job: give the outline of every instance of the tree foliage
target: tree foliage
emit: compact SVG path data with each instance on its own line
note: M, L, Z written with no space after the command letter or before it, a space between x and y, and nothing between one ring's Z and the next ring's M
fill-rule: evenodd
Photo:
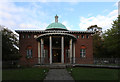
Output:
M120 57L120 51L119 53L120 47L120 17L119 15L118 20L117 18L114 22L113 20L112 28L109 29L104 33L102 35L98 34L94 34L93 37L93 51L94 57Z
M93 37L93 53L94 57L98 57L96 58L100 57L98 58L102 57L106 57L106 48L104 46L104 41L101 37L100 34L94 34Z
M120 32L119 34L120 29L118 25L120 25L117 23L120 22L119 20L118 22L118 20L117 18L117 20L113 21L112 28L107 30L104 34L104 46L106 47L107 51L106 55L107 54L110 54L107 56L112 57L120 57L120 51L119 53L120 45ZM118 17L119 18L120 18L120 17Z
M0 27L4 28L1 30L2 34L2 59L3 61L12 60L16 60L20 58L18 47L19 47L18 43L18 39L16 38L19 37L10 30L3 27L5 26L0 26Z

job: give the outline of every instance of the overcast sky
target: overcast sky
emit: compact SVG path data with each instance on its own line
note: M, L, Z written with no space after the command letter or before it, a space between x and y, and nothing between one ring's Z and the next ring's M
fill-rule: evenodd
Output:
M78 1L74 2L60 2L62 1L56 2L48 2L45 0L43 0L43 2L38 1L36 2L28 2L30 1L24 2L17 2L19 1L13 2L1 2L0 5L0 25L4 25L5 26L12 30L24 29L27 30L44 30L50 23L54 22L54 16L57 14L59 16L58 21L63 24L70 30L81 30L85 31L88 27L95 24L103 28L103 31L107 29L111 28L111 24L113 20L117 19L118 13L118 1L110 2L82 2Z

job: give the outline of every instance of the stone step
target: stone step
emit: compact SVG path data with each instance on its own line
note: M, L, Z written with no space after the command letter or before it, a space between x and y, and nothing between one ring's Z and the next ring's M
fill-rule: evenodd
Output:
M46 67L52 69L65 69L66 67L66 65L64 64L52 64L50 65L36 65L33 67Z
M50 65L50 68L53 69L65 69L66 67L66 65Z

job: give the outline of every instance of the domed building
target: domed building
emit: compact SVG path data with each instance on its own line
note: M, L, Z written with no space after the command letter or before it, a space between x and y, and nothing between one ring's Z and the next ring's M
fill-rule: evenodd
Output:
M73 31L69 30L62 24L58 22L58 17L56 14L55 18L55 22L47 26L45 30L16 30L16 31L19 35L19 51L22 56L20 60L20 63L26 65L46 64L66 64L92 64L93 62L93 47L92 34L94 34L94 32L88 31Z

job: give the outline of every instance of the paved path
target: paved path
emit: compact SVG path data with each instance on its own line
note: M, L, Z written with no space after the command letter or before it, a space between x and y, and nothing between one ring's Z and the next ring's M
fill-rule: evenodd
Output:
M66 69L50 69L44 81L49 80L70 80L74 82L73 78L71 76L67 71Z

